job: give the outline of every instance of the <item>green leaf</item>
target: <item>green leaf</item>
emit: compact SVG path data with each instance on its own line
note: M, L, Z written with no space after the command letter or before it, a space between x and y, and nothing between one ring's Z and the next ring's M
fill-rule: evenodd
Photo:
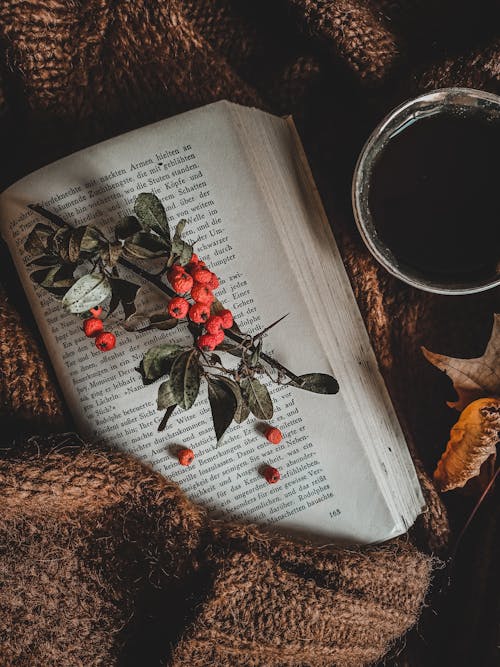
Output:
M170 380L172 391L178 405L183 409L189 409L194 403L199 392L200 380L200 368L198 351L194 348L179 355L175 360L172 366L170 374Z
M157 196L151 193L140 193L135 201L134 210L141 226L146 231L153 230L160 236L170 242L170 236L167 218L163 205Z
M259 419L267 420L272 418L274 410L272 400L266 387L257 378L244 378L240 383L243 397L248 405L253 415Z
M241 398L241 402L238 402L237 409L233 418L236 423L240 424L244 422L248 417L250 413L250 409L240 390Z
M136 313L135 301L137 293L141 286L131 282L120 278L110 278L110 287L112 295L108 311L108 315L114 312L121 303L124 312L125 318L128 318Z
M111 287L107 278L101 274L94 273L85 275L78 279L74 285L67 291L62 300L62 305L72 313L82 313L98 305L111 296Z
M138 232L126 240L123 247L125 252L131 256L140 259L152 259L168 255L169 251L169 245L159 237L154 236L147 232Z
M128 216L115 226L115 238L118 240L125 240L136 233L140 231L142 228L139 222L135 216Z
M30 232L25 240L24 245L25 250L32 255L42 254L46 252L49 246L49 242L54 234L54 229L51 227L42 223L37 223Z
M175 359L184 349L178 345L165 343L150 348L144 355L142 362L142 369L143 377L148 380L154 380L158 379L169 372Z
M176 262L183 266L190 261L193 253L193 246L182 240L181 236L187 222L186 220L181 220L177 225L172 243L171 256L169 260L169 266Z
M293 380L288 384L295 387L315 393L323 394L327 394L329 395L338 393L339 387L337 380L331 375L320 373L310 373L299 376L298 380Z
M173 394L169 379L161 384L158 390L157 402L157 406L158 410L165 410L173 406L178 405Z
M219 444L224 434L231 423L237 408L237 403L235 395L229 385L221 379L210 378L208 382L208 394L217 442Z
M232 392L236 401L236 409L233 418L236 423L241 423L247 419L250 413L249 408L244 398L240 387L238 383L231 379L226 377L217 377L218 381L225 384L228 389Z
M168 407L166 411L164 416L158 426L158 431L163 431L166 427L169 420L175 410L177 406L175 404Z

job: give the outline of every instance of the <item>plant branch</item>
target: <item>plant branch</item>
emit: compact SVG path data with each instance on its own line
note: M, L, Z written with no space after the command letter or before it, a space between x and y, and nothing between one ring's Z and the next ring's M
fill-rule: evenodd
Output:
M159 275L155 275L137 266L123 257L119 257L118 263L125 268L139 276L170 297L176 297L178 294L162 281ZM55 225L61 228L68 228L72 227L60 217L37 204L29 204L29 208L51 222ZM300 383L300 378L295 374L266 353L261 353L260 358L294 382ZM227 329L225 333L227 337L241 345L248 337L237 333L233 330ZM273 326L283 318L282 318L268 327L258 334L257 337L262 335L266 331Z

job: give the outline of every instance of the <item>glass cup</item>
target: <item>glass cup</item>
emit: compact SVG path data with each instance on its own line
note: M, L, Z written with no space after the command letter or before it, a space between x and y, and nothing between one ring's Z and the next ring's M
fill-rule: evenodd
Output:
M414 287L434 293L461 295L483 291L500 285L500 258L491 275L477 279L472 279L468 282L436 279L413 267L406 265L382 240L377 232L376 222L372 217L369 205L369 195L374 165L377 159L393 136L415 121L435 114L451 112L466 115L478 114L490 120L500 122L500 97L489 93L467 88L444 88L427 93L404 103L387 115L372 133L361 152L354 171L352 191L352 201L355 220L363 240L376 259L392 274L401 280ZM499 207L499 228L500 226L500 205Z

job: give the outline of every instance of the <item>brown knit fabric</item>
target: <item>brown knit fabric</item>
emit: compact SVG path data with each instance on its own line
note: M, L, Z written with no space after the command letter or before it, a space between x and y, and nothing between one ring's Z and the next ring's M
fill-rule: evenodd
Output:
M403 540L387 548L373 548L362 551L318 548L268 537L254 527L209 523L203 511L190 503L177 486L125 456L82 447L70 436L46 441L33 439L29 444L30 454L0 462L0 591L0 650L2 666L157 664L169 658L169 647L189 618L193 619L172 657L171 665L196 666L366 665L380 657L394 639L415 623L429 582L432 561Z
M15 419L40 424L45 421L54 428L61 422L62 406L51 377L33 336L14 308L4 290L0 286L0 414L4 422L15 415Z
M475 5L445 0L430 4L421 0L251 0L140 0L136 2L39 0L4 0L0 4L0 87L5 105L0 112L0 183L4 185L34 168L81 147L159 118L225 97L236 102L257 105L274 112L294 114L386 381L396 402L412 445L429 471L440 454L454 416L444 403L451 397L450 386L420 357L420 344L458 356L480 355L490 331L492 311L498 310L498 290L462 299L423 294L397 282L376 264L362 244L354 228L349 203L350 180L356 156L371 129L389 109L413 93L444 85L470 85L500 93L500 8L496 0L482 0ZM36 427L61 415L61 406L44 356L31 330L32 325L16 289L11 268L0 276L7 288L0 298L0 390L3 417L21 431L37 417ZM481 580L457 598L456 610L464 610L459 623L450 623L455 635L460 634L463 645L470 630L466 612L474 606L490 621L498 609L496 590L481 579L482 535L477 536L473 571L466 570L467 581ZM422 477L429 508L411 536L427 549L443 549L449 531L444 509L427 476ZM477 655L457 649L451 660L435 658L446 643L441 635L419 665L473 663ZM99 664L99 647L112 645L117 631L110 630L73 664ZM210 594L197 612L212 634L217 631L210 619L210 605L218 605ZM37 627L44 622L41 614L20 639L37 647ZM116 581L116 599L126 599L131 576L120 586ZM484 647L488 643L478 614L474 631ZM456 524L462 523L468 506L454 504ZM181 642L176 655L191 655L187 640ZM223 583L215 568L212 590L220 590ZM262 636L250 622L246 640ZM90 608L82 603L80 613L92 623ZM27 560L23 566L30 573L41 570ZM494 527L489 530L488 544L497 544ZM54 520L46 529L56 534L59 517ZM15 313L12 302L24 310L22 319ZM256 575L260 572L258 559L251 562ZM57 602L65 612L63 592ZM130 606L140 616L137 599ZM52 664L40 654L38 664ZM411 664L409 654L397 664ZM52 631L59 638L69 630ZM489 645L497 646L497 638L489 638ZM45 531L40 518L36 528ZM482 590L479 602L475 590Z

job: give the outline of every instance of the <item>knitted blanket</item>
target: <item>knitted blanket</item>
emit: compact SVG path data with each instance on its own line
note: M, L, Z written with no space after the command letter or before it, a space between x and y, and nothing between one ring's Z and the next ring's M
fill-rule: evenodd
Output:
M434 87L463 84L500 93L500 11L496 2L481 1L481 12L447 0L429 6L420 0L252 0L137 0L133 2L40 0L4 0L0 5L0 132L2 151L0 182L3 186L32 169L83 146L161 118L221 98L294 115L383 372L413 446L427 469L431 469L441 450L454 415L444 406L451 389L421 358L420 344L458 357L481 354L498 300L498 290L461 299L423 294L396 281L375 263L355 232L349 205L349 183L357 154L374 124L393 106L409 96ZM61 451L59 443L51 454L18 446L4 458L0 480L7 501L2 507L0 581L0 647L5 665L156 664L169 660L175 665L359 665L373 662L415 621L428 584L430 561L402 539L394 545L362 552L324 551L279 541L276 547L255 529L214 525L173 486L126 458L76 447ZM0 398L5 433L68 428L62 402L9 262L4 258L0 299ZM429 550L441 549L449 533L442 506L424 475L429 508L412 537ZM486 582L484 614L499 607ZM140 657L146 643L152 647L151 664ZM483 618L479 612L474 619L476 637ZM452 664L467 653L458 647ZM496 525L487 528L493 545ZM419 664L432 665L429 655Z

